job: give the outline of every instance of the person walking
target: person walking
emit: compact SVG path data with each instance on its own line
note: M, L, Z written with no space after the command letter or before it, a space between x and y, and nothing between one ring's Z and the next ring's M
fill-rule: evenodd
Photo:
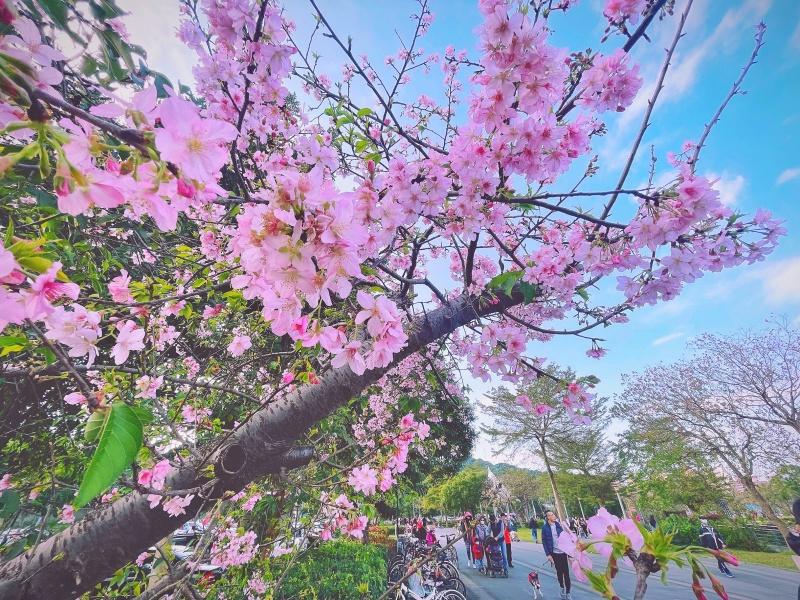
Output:
M701 519L700 544L703 547L714 550L721 550L726 547L724 541L719 535L713 527L711 527L706 519ZM725 561L717 556L718 566L721 573L731 578L735 577L728 567Z
M488 525L487 525L485 517L481 515L479 518L474 530L474 534L475 544L480 551L478 555L477 562L479 570L483 571L484 567L483 560L483 555L485 547L485 539L491 535L491 531ZM475 551L476 547L474 545L473 550L473 554L475 557Z
M503 561L503 567L504 575L508 576L508 563L507 552L505 542L505 525L503 521L504 513L501 513L500 518L496 518L493 514L489 517L491 532L497 542L500 549Z
M563 529L556 516L552 511L547 511L545 518L545 522L542 527L542 544L548 561L554 566L560 587L560 598L563 600L571 600L571 584L567 554L557 547L557 540Z
M506 550L506 557L509 568L513 568L512 551L512 529L511 520L509 515L500 516L502 517L504 524L504 542Z
M473 531L472 514L468 511L463 514L460 526L460 530L464 537L464 542L466 547L467 561L469 568L475 568L474 558L472 553L473 537Z
M535 516L531 516L530 521L529 519L528 526L531 531L532 540L534 543L538 543L537 526L537 521Z

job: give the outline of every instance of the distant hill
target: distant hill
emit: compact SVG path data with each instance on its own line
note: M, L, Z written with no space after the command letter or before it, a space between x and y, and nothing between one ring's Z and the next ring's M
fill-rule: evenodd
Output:
M462 469L474 466L479 467L483 469L490 468L495 475L501 475L507 472L517 470L523 470L535 475L540 473L540 471L525 468L521 468L507 463L493 463L477 458L470 457L463 464Z

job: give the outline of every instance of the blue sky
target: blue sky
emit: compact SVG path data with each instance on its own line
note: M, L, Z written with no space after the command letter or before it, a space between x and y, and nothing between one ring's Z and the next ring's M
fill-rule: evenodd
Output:
M699 172L720 178L717 186L724 200L738 211L751 212L763 206L785 220L788 233L778 250L764 263L713 274L687 287L677 300L633 313L630 323L605 329L607 357L599 362L585 357L586 345L577 339L560 339L529 351L584 374L593 373L601 379L597 392L610 397L619 392L621 375L660 361L676 360L685 352L686 342L703 331L730 332L745 327L757 327L771 315L784 315L800 324L800 165L800 3L795 0L696 0L651 125L628 182L635 185L645 181L650 144L655 144L660 176L668 177L667 152L679 150L683 141L696 139L738 75L752 49L754 28L761 19L767 23L766 43L745 84L747 95L736 97L713 132L699 164ZM366 53L378 66L399 48L394 29L408 36L414 25L408 16L417 8L413 1L320 0L321 7L342 37L351 36L355 55ZM630 110L608 120L609 134L595 142L594 151L599 155L602 174L585 189L604 189L614 185L626 156L628 147L639 126L649 90L675 29L677 17L653 24L652 43L642 43L633 51L646 83ZM191 57L173 38L178 3L128 0L121 3L134 13L127 20L133 39L148 48L150 65L177 79L190 80ZM449 43L476 56L475 28L481 22L475 1L431 0L435 23L421 45L427 52L442 51ZM609 52L621 42L615 37L600 45L604 25L601 0L581 0L568 16L551 19L555 44L572 50L606 48ZM301 39L312 23L310 5L302 0L287 2ZM344 58L329 44L322 44L322 69L336 78ZM442 77L436 70L428 78L417 74L409 87L412 94L437 91ZM482 439L474 453L490 460L492 448ZM564 189L571 183L569 173L556 189ZM475 384L476 400L488 386ZM622 205L617 220L633 209ZM677 0L676 13L683 9L686 0ZM514 461L523 465L528 458L515 456Z

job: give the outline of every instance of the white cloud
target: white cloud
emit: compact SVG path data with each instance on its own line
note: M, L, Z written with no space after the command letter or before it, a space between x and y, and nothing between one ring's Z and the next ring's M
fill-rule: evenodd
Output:
M741 175L733 175L724 170L722 174L708 173L705 175L709 180L713 182L713 187L719 192L721 202L728 207L737 204L740 195L746 183L746 179Z
M683 332L674 332L658 338L652 342L652 347L657 347L678 339L684 337L685 333Z
M773 304L795 303L800 302L800 257L793 257L775 263L764 268L760 274L762 285L767 301Z
M780 173L776 181L776 184L779 185L789 182L800 177L800 167L795 167L786 169Z

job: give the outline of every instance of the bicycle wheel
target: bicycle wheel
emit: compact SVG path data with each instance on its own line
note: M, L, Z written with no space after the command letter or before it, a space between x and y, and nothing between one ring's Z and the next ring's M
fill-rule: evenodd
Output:
M452 563L448 561L443 562L438 564L443 577L446 578L459 578L460 575L457 567Z
M404 576L405 572L405 565L401 562L392 565L388 573L389 582L394 583L400 580Z
M467 593L465 584L458 578L450 578L442 582L442 590L454 590L459 592L466 597Z

